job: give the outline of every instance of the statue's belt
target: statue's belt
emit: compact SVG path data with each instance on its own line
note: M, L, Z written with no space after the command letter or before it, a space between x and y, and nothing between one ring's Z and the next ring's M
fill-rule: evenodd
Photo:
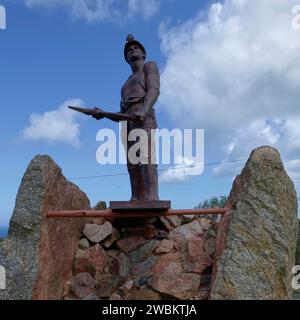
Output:
M145 101L143 100L146 98L142 97L133 97L135 98L130 98L127 100L122 100L121 103L123 107L128 107L134 104L140 103Z

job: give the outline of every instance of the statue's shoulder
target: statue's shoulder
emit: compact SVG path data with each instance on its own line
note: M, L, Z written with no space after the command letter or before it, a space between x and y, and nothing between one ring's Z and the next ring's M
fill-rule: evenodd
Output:
M149 61L144 64L144 72L147 74L151 74L155 73L159 74L159 70L157 65L155 61Z

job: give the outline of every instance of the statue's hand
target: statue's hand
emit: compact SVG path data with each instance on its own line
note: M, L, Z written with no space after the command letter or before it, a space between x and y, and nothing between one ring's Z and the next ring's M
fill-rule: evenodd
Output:
M105 117L101 114L105 111L103 109L95 107L93 110L95 111L93 115L91 116L94 118L98 120L102 119Z
M140 111L138 111L134 113L135 119L136 121L140 122L144 122L146 117L146 112L142 110Z

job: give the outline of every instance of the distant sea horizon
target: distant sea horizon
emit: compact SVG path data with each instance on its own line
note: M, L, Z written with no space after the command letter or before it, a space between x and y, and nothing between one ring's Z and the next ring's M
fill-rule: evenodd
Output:
M7 235L8 230L8 226L0 226L0 238L5 238Z

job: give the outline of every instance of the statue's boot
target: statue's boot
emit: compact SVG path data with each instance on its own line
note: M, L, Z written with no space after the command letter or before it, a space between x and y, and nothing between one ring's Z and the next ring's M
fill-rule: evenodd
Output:
M141 168L138 166L136 166L133 168L128 169L129 174L130 178L131 190L132 195L130 201L145 201L146 199L146 194L144 186L144 180L142 174Z
M150 201L157 201L159 200L158 189L158 180L157 165L142 165L142 171L144 180L144 184L146 193L147 200Z

